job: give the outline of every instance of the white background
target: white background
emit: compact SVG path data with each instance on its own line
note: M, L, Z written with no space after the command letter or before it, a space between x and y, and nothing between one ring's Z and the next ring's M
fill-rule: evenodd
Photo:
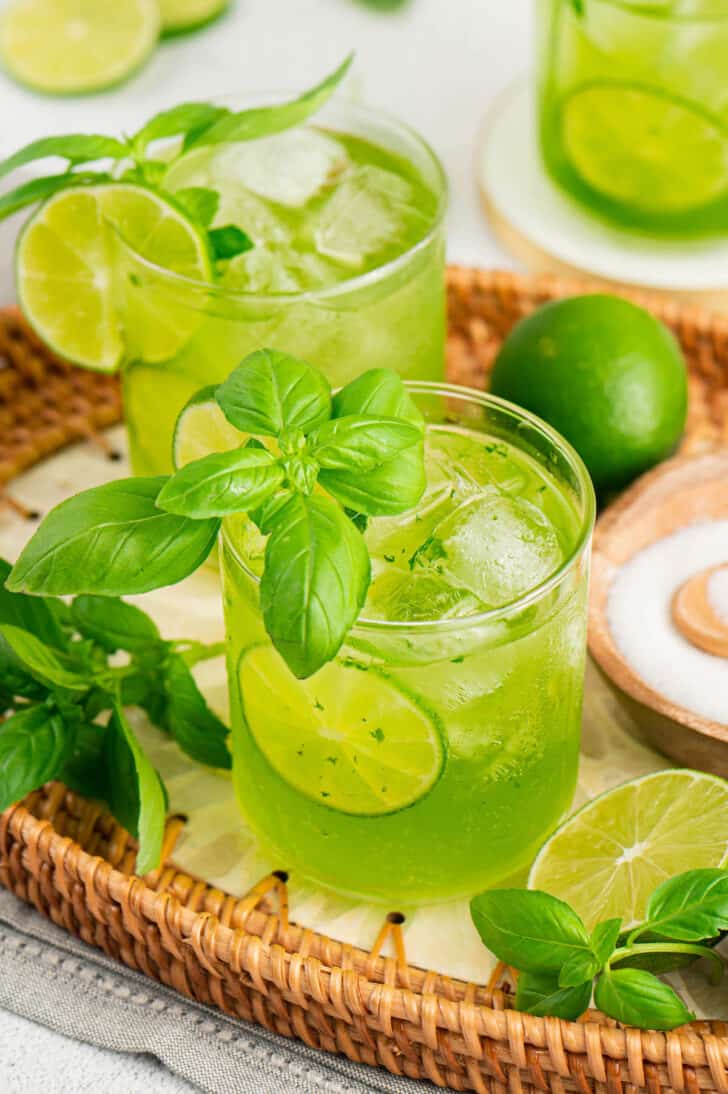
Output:
M197 35L164 44L144 70L127 85L109 94L76 100L45 99L25 92L0 75L0 155L36 137L56 132L116 132L177 101L269 89L304 89L335 67L352 48L356 49L355 65L346 90L355 97L396 114L420 131L442 158L450 179L449 255L452 261L488 266L514 265L491 237L479 207L473 175L474 142L483 117L496 95L530 66L532 25L530 0L410 0L397 12L379 12L359 0L233 0L234 8L228 17ZM143 1059L131 1059L73 1044L0 1011L0 1086L5 1094L78 1094L82 1091L108 1090L113 1094L136 1094L141 1091L179 1092L190 1089ZM12 284L12 258L7 231L0 239L0 301L8 300Z

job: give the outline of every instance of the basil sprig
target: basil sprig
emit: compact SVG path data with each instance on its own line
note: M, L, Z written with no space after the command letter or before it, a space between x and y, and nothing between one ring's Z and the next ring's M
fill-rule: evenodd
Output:
M326 378L310 364L276 350L262 349L248 356L216 390L214 398L229 422L243 434L239 448L197 459L167 478L126 479L88 490L62 503L48 515L17 561L7 585L12 591L42 595L87 594L121 596L175 583L194 571L211 552L222 517L246 512L268 538L260 594L262 617L272 641L296 676L307 678L336 656L363 607L370 581L370 561L362 533L368 516L405 511L417 503L424 489L424 422L398 374L386 369L372 369L334 395ZM89 615L83 603L74 607L76 618Z
M673 989L656 974L698 958L709 959L712 976L717 984L725 968L713 945L728 927L728 872L721 869L695 869L664 881L650 896L645 921L624 932L620 919L612 918L597 924L589 934L580 917L564 902L544 892L513 889L491 890L473 898L470 913L483 942L498 959L520 971L515 1002L517 1009L536 1015L550 1015L575 1021L589 1006L593 995L596 1007L621 1023L647 1029L670 1030L695 1018Z
M0 561L0 812L51 779L59 779L88 797L105 801L115 816L140 843L136 869L143 874L159 865L166 813L166 793L158 773L151 764L124 713L123 704L139 706L197 762L228 770L231 766L226 727L209 708L190 671L192 663L221 653L221 647L185 641L164 641L152 619L137 607L118 598L80 595L69 604L49 597L33 597L9 591L3 584L11 570L8 562Z
M238 225L211 226L219 207L219 193L210 189L193 187L171 195L164 188L164 178L170 166L189 150L224 143L248 141L276 134L303 123L325 105L348 71L354 55L349 55L342 64L322 81L295 99L269 106L252 108L236 112L224 107L202 102L183 103L154 115L132 136L119 138L98 134L65 134L35 140L0 162L0 179L21 167L53 159L66 161L65 171L43 175L23 183L0 196L0 220L66 189L114 181L133 182L157 191L176 204L207 236L212 259L225 262L251 248L254 243ZM161 160L155 153L156 142L176 140L179 144Z

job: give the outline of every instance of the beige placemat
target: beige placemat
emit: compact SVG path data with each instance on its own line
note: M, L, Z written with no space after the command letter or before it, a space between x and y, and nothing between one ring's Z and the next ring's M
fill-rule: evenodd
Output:
M199 768L186 758L170 739L154 729L137 710L129 714L165 780L170 795L170 810L185 814L189 820L175 848L174 860L178 867L234 895L241 896L264 875L287 864L268 860L237 810L230 777ZM592 665L588 670L580 774L575 806L626 779L668 766L668 761L630 736L626 718ZM485 982L494 963L472 927L466 900L408 911L405 936L409 962L466 980ZM180 585L148 594L139 600L156 621L165 637L192 637L212 642L224 636L218 577L212 568L205 568ZM13 495L42 514L68 494L129 473L125 462L110 463L94 445L84 444L72 447L31 470L13 483ZM370 948L387 909L334 896L321 889L299 882L294 876L289 884L293 920L347 943ZM0 511L0 555L14 560L35 526L3 507ZM227 718L227 692L223 659L199 666L195 673L212 706ZM123 452L125 448L124 430L120 427L109 432L111 444Z

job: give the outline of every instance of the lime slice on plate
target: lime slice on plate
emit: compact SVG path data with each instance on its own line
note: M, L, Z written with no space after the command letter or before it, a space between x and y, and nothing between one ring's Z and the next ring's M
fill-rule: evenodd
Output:
M49 94L71 94L97 91L123 81L149 57L158 39L160 27L160 14L157 0L56 0L13 0L4 11L0 23L0 55L10 75L34 89Z
M170 357L185 343L199 321L199 315L182 290L170 291L153 271L125 272L122 294L117 294L122 257L119 236L139 255L168 270L199 281L209 281L212 275L206 240L181 211L157 194L136 185L118 183L67 190L49 199L27 223L19 239L16 255L16 283L22 311L37 331L56 353L78 364L101 371L115 371L127 352L124 328L132 335L134 355L153 362Z
M301 681L294 678L278 653L270 646L256 646L243 653L239 665L239 682L245 720L261 752L284 781L308 797L332 809L349 814L373 816L396 812L416 803L435 786L443 771L446 753L442 733L435 717L398 683L377 668L341 661L327 665L310 679Z
M239 447L245 441L243 435L228 422L214 398L215 386L211 385L194 394L181 412L176 423L173 442L174 464L178 468L212 453L232 450Z
M570 94L563 103L562 120L564 147L572 165L587 184L610 199L627 203L648 212L666 214L697 208L719 197L728 185L728 134L716 119L667 94L621 83L604 81L585 85Z
M229 0L158 0L162 21L162 31L164 35L175 35L198 29L219 17L228 6Z
M672 770L649 774L617 787L596 798L570 817L544 845L533 865L529 877L529 888L543 890L566 901L580 914L588 927L608 917L621 916L626 927L642 920L650 893L664 880L689 869L721 867L728 856L728 782L716 776L689 770Z

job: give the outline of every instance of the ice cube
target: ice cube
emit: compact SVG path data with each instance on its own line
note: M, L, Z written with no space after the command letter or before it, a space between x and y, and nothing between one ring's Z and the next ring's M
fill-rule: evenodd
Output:
M563 555L556 531L542 511L528 501L492 492L469 498L441 522L413 556L412 569L436 574L459 589L467 589L489 608L508 604L546 579L562 563Z
M257 246L231 260L222 276L222 283L229 289L255 293L285 294L316 290L335 283L339 279L336 267L318 255L285 248L281 249L263 246Z
M424 225L427 218L415 207L415 190L406 180L394 173L373 165L360 165L347 172L321 211L314 232L316 246L320 252L352 268L361 268L369 258L385 250L393 250L404 242L415 224Z
M468 590L454 587L436 573L416 572L389 567L376 577L370 588L365 613L366 617L390 621L413 622L459 618L477 613L484 608Z
M301 207L323 190L332 185L347 166L348 158L345 150L339 142L313 129L300 128L258 140L230 144L215 156L214 173L229 180L234 181L266 200L289 207Z

